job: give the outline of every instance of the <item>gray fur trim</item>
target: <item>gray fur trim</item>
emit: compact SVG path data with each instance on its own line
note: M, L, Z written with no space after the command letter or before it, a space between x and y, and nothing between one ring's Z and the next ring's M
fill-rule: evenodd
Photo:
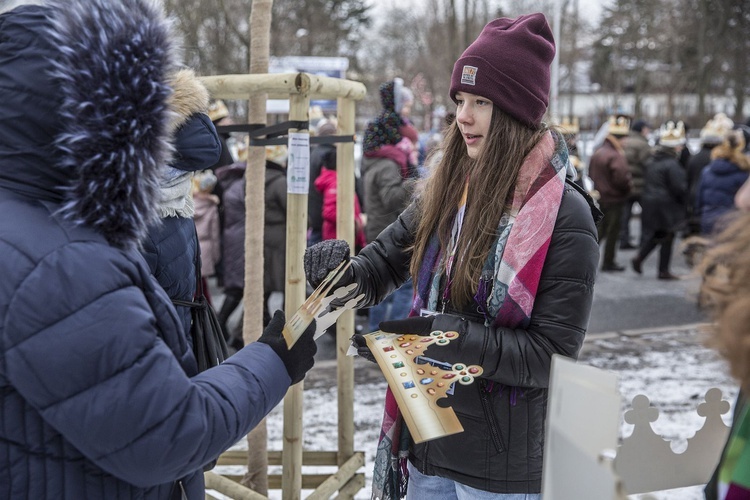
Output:
M53 76L59 81L63 102L60 112L65 128L55 142L61 156L59 167L76 169L60 212L67 219L78 225L87 226L101 232L113 246L125 248L137 246L150 224L157 221L160 169L169 162L171 154L168 125L171 114L167 103L171 92L167 79L174 69L177 56L170 24L155 2L150 0L49 0L52 25L48 34L60 53L54 62Z

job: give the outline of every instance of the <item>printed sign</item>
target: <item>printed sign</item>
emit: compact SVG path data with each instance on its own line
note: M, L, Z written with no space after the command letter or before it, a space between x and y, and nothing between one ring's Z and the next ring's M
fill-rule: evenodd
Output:
M288 148L287 187L287 192L293 194L308 194L310 181L310 137L308 133L297 133L293 132L289 133Z

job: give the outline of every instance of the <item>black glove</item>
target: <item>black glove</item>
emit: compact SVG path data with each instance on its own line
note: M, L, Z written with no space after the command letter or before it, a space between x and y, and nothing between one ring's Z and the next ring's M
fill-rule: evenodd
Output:
M303 380L307 371L313 367L317 346L313 338L315 331L315 320L311 323L292 347L288 349L282 333L285 322L285 316L283 311L278 309L258 340L270 346L283 362L293 385Z
M342 240L326 240L305 249L304 258L304 265L306 277L311 286L315 289L325 279L327 275L341 263L349 260L350 256L350 249L348 243ZM337 283L336 287L348 285L354 281L353 269L349 268Z
M363 334L357 333L350 338L351 344L353 346L357 349L357 355L371 362L375 363L377 362L372 353L367 345L366 341Z
M416 316L404 319L384 321L379 323L379 329L384 332L390 333L407 334L411 334L423 336L427 336L433 331L432 326L435 316Z

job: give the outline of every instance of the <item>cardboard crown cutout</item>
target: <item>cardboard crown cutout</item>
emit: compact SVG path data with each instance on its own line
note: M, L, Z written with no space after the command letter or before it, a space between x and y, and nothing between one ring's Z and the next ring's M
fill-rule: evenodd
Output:
M438 407L437 401L451 394L456 382L460 385L469 385L484 372L481 366L458 363L451 365L439 362L432 363L421 357L427 348L444 346L459 338L458 332L452 331L445 332L436 330L427 335L398 334L379 331L365 336L367 344L382 371L395 398L414 441L418 443L457 433L463 432L463 428L451 407ZM357 288L355 283L332 290L351 263L346 262L334 269L286 323L282 333L290 349L314 319L317 320L315 338L323 334L338 318L342 313L358 306L364 298L363 293L349 300L342 306L329 312L328 307L335 299L343 300Z
M451 407L438 407L437 400L448 396L455 383L462 385L472 384L483 372L482 366L456 363L447 368L436 366L419 358L429 346L436 350L458 339L460 335L454 331L434 331L427 335L394 334L380 331L365 335L367 344L381 369L396 400L414 442L418 443L461 432L463 428Z

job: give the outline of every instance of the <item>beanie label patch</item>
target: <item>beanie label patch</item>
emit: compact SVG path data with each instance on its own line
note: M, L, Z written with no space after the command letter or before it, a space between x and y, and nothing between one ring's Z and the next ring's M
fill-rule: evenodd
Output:
M476 86L476 77L478 68L474 66L464 65L461 78L461 84Z

